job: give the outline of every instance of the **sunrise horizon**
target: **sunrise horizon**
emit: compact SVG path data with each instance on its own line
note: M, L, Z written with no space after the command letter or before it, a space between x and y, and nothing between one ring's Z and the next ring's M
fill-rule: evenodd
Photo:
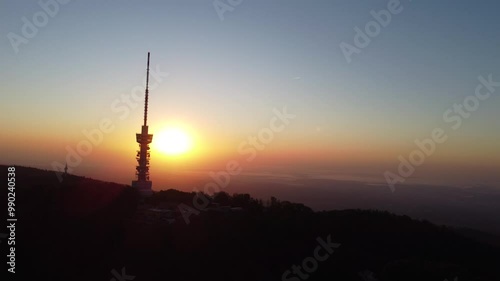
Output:
M42 0L32 1L6 1L0 13L1 52L0 84L2 99L0 114L3 132L0 167L8 178L4 185L6 218L4 231L0 230L0 248L10 280L49 280L54 281L121 280L202 280L253 281L257 280L434 281L500 281L497 265L500 261L500 64L499 5L496 1L328 0L176 0L114 1Z

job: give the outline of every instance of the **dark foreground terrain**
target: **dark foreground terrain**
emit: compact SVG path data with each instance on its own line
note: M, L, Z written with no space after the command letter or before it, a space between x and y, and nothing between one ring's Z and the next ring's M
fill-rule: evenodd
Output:
M500 248L463 236L450 228L374 210L349 210L322 212L314 212L306 206L272 198L263 201L254 199L249 194L233 194L221 193L209 198L209 205L203 210L193 210L193 194L172 190L163 191L144 201L131 187L79 177L69 176L60 184L53 172L21 167L16 167L16 273L5 275L11 280L115 280L249 280L256 281L279 280L354 280L367 281L460 280L500 280ZM6 265L7 242L2 241L2 265ZM189 216L189 224L185 219L186 215L178 207L198 213ZM6 172L6 166L0 166Z

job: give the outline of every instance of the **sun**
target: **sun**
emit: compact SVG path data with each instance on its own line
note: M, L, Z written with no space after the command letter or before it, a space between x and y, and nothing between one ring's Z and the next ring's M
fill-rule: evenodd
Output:
M154 145L157 150L168 155L179 155L187 153L192 147L192 140L188 134L183 130L179 128L167 128L155 134L155 138L153 140Z

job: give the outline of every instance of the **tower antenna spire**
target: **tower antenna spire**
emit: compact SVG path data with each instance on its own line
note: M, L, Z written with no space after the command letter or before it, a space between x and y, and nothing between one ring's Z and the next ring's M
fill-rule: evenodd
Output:
M148 52L147 69L146 85L145 92L145 100L144 117L144 126L147 126L147 118L148 104L149 88L148 90L149 78L149 74L150 56L150 52Z

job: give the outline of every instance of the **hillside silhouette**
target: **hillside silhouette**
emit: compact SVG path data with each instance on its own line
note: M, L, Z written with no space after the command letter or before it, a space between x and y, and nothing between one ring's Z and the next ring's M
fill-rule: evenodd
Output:
M129 186L69 175L60 184L53 172L16 166L16 207L18 211L17 242L17 278L44 280L113 280L112 269L121 273L123 269L136 280L332 280L381 281L446 280L500 280L500 248L463 236L454 229L375 210L348 210L315 212L305 205L272 198L264 200L252 198L249 194L236 194L220 193L210 196L210 206L196 215L191 215L187 224L178 208L180 203L193 208L193 194L171 189L155 193L150 199L142 200L137 191ZM302 265L305 259L312 256L321 239L326 241L328 237L340 245L305 278L292 274L283 279L283 274L295 265Z

